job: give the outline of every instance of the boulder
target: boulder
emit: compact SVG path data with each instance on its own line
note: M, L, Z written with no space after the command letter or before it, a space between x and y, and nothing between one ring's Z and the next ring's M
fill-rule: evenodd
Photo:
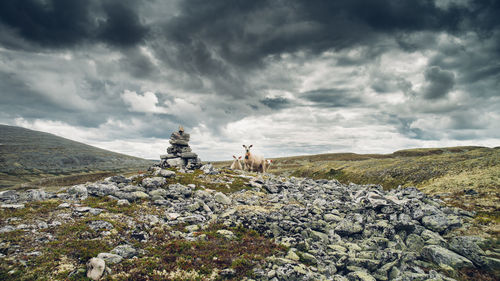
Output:
M215 193L214 198L216 202L226 205L230 205L232 201L231 200L229 197L224 194L220 192L216 192L218 193Z
M479 241L483 240L483 238L471 236L462 236L458 237L453 237L449 240L448 244L448 248L468 258L474 263L479 266L484 266L485 262L483 257L485 254L483 250L477 245Z
M422 224L427 228L433 231L441 233L445 231L450 225L451 224L446 215L442 214L434 214L436 215L424 216L422 219Z
M166 161L169 166L172 167L177 167L177 168L185 166L184 165L184 160L182 158L178 157L177 158L169 159Z
M81 200L83 200L87 198L88 196L88 191L85 185L75 185L68 188L67 192L69 195Z
M14 190L3 190L5 191L0 191L0 200L3 201L16 201L19 196L18 192Z
M185 152L181 153L180 157L184 159L196 159L198 157L196 153L190 152Z
M151 189L158 188L165 184L166 184L166 179L163 177L150 177L148 178L144 178L141 183L142 186L146 188Z
M368 273L364 271L354 271L356 272L352 272L347 275L347 279L350 281L376 281L376 280L373 276Z
M99 258L92 258L88 261L87 266L87 277L92 280L99 280L102 276L104 272L105 268L105 262L103 259Z
M123 257L119 255L110 253L99 253L97 257L105 261L105 263L110 264L115 264L120 263L123 259Z
M124 258L131 258L137 254L137 251L132 246L125 244L126 245L121 245L116 247L112 250L111 251L112 254L115 254L120 256Z
M435 263L441 266L442 264L449 266L454 269L458 269L466 267L473 267L472 262L468 259L462 256L458 255L458 254L447 249L436 245L430 245L422 248L422 256L427 260Z

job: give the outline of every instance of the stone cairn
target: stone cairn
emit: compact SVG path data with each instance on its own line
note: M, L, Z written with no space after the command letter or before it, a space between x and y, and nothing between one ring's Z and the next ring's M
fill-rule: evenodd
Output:
M179 169L185 169L192 170L200 168L202 166L201 161L198 157L196 153L192 152L192 150L189 145L190 134L184 132L184 128L181 126L179 126L179 131L172 133L169 141L171 146L167 148L167 155L160 155L161 160L160 165L161 168L166 168L175 167Z

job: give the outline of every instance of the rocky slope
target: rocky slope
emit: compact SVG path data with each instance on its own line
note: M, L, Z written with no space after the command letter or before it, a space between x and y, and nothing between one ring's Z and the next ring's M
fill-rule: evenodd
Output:
M385 191L377 185L344 185L335 180L318 180L238 173L217 170L205 165L202 170L183 172L155 168L150 174L131 177L111 177L103 181L68 187L55 194L33 189L26 192L6 191L0 192L1 207L0 216L0 279L19 280L52 279L83 280L87 278L109 280L252 280L450 280L480 277L484 280L494 280L499 273L499 249L489 240L475 236L460 236L456 230L468 227L475 214L458 208L445 207L439 199L429 197L412 187Z

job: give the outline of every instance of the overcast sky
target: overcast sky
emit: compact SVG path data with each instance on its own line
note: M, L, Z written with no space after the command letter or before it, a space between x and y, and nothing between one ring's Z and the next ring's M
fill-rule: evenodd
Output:
M421 0L417 1L373 0L309 1L211 0L178 1L156 0L1 0L0 5L0 123L40 130L107 149L145 158L156 159L166 151L170 134L182 124L191 135L191 145L203 160L222 160L243 152L242 144L253 144L256 151L270 157L336 152L387 153L406 148L466 145L500 146L500 9L500 0Z

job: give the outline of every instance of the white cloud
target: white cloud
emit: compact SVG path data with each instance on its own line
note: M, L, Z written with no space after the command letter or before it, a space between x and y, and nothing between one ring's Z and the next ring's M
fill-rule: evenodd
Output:
M141 95L133 91L125 90L121 96L124 102L129 105L130 110L135 112L150 113L167 113L166 109L157 105L159 100L153 92L146 92Z

